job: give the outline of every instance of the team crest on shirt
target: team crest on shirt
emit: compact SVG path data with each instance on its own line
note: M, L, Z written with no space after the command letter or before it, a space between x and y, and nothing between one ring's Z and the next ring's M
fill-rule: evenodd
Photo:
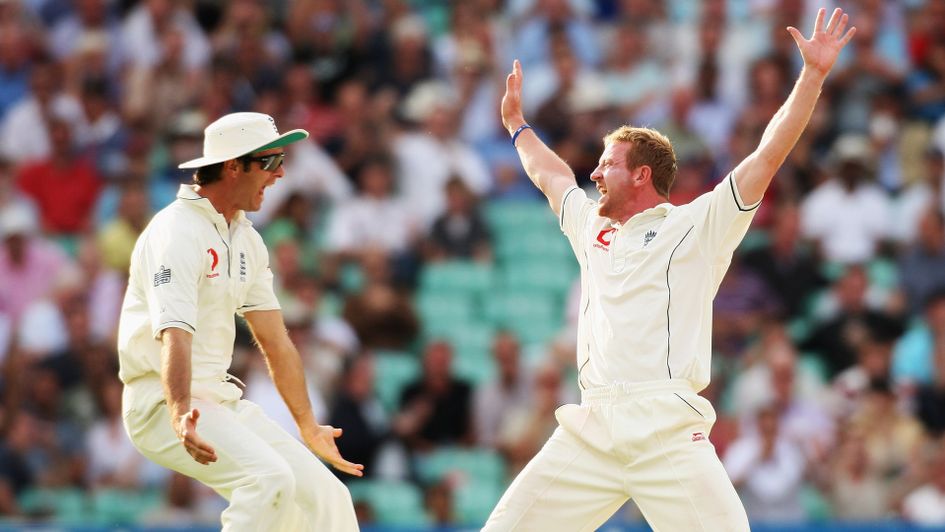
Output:
M217 252L212 248L208 248L207 252L210 256L212 261L211 264L211 272L205 276L208 278L214 278L219 276L219 272L215 271L217 266L219 262L219 257Z
M649 230L644 236L643 243L643 247L646 247L656 236L656 232L652 230Z
M153 283L154 287L157 287L162 284L168 284L171 280L171 268L166 268L162 264L157 273L154 274Z

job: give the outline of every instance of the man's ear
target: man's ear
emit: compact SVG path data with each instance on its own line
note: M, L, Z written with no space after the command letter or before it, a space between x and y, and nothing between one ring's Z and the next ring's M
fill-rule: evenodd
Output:
M652 175L652 169L647 165L643 165L638 168L636 175L632 176L633 183L637 186L642 186L646 184L651 181Z
M224 177L234 176L238 174L241 168L241 162L237 159L233 159L225 162L223 168Z

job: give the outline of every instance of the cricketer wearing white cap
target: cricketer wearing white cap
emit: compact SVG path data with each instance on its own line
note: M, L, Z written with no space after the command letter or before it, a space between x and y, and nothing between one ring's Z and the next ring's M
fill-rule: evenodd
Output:
M230 501L221 518L224 530L346 531L358 529L349 491L315 455L344 472L361 477L363 466L342 459L333 441L342 431L316 422L308 399L300 356L288 336L273 289L267 249L243 211L260 209L266 189L283 175L284 146L309 136L303 129L280 134L272 118L260 113L234 113L223 117L206 127L203 157L181 164L179 168L195 168L193 185L181 185L176 201L155 215L138 240L133 251L129 283L121 313L118 344L123 395L123 421L131 440L143 455L157 463L203 482ZM229 375L235 332L234 313L244 317L268 363L273 380L298 425L304 445L268 418L257 405L241 399L242 392Z
M749 525L741 503L708 437L716 416L711 403L697 394L709 383L712 304L716 291L769 183L807 125L825 77L854 30L844 33L848 18L838 8L824 28L825 11L820 9L811 40L789 27L805 63L791 95L767 127L758 148L709 192L686 205L674 206L667 201L677 168L670 140L652 129L623 126L606 136L599 164L591 176L602 197L592 202L576 184L572 170L533 133L523 119L520 99L522 71L516 60L502 103L502 118L529 176L547 197L580 263L582 288L577 357L582 404L561 406L555 413L560 426L510 486L485 525L484 531L587 531L596 529L631 497L655 531L748 531Z

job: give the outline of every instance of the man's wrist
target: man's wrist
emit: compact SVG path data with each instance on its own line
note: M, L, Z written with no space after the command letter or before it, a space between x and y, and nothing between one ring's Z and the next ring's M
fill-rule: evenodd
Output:
M822 85L825 81L829 72L822 72L815 69L811 67L805 65L802 69L799 77L802 81L805 80Z

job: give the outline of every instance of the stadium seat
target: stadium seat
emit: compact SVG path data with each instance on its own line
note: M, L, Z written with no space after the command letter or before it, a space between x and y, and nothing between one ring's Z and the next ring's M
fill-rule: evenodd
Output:
M486 293L493 288L493 270L491 266L468 261L450 261L448 262L430 264L424 267L420 275L420 289L422 293L465 293L473 295Z
M391 352L377 352L375 356L375 392L380 402L389 413L396 411L399 406L401 390L409 383L418 378L421 372L420 362L417 358L407 353Z
M424 510L423 497L421 490L413 484L401 481L369 480L358 480L349 482L348 487L354 502L364 501L368 503L372 509L379 525L400 526L424 526L428 521Z

